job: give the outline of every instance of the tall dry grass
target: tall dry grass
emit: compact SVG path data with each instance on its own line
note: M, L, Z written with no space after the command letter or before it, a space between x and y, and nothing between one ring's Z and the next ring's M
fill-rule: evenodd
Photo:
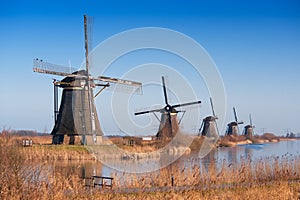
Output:
M28 158L26 154L48 154L47 150L22 147L10 138L0 136L0 199L155 199L267 199L298 199L300 191L300 156L292 155L285 155L281 157L274 157L264 158L254 161L250 157L243 159L238 163L228 163L224 160L218 168L214 160L207 164L196 164L202 160L194 160L195 164L188 168L179 168L174 166L170 166L153 173L139 175L135 174L118 173L112 174L114 181L114 188L111 190L102 190L84 187L83 180L75 173L70 174L63 170L49 170L50 160L43 160L43 155L34 160L35 164ZM171 186L171 179L172 175L174 179L174 187Z

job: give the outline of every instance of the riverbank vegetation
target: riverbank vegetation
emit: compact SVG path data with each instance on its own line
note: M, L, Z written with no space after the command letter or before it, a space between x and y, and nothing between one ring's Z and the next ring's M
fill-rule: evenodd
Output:
M67 172L65 168L55 168L51 159L43 159L43 154L51 156L55 151L60 152L75 153L76 152L80 155L86 154L86 150L77 146L63 146L49 147L48 151L46 145L41 146L35 145L32 147L23 147L17 144L16 138L0 136L0 199L154 199L257 199L298 199L300 191L300 156L287 154L281 157L270 157L254 160L250 157L244 158L237 163L227 163L225 160L217 165L214 159L210 159L208 163L197 164L202 160L194 160L195 164L188 168L180 168L171 166L152 173L142 174L134 174L118 173L112 174L114 181L112 189L101 190L101 188L85 187L83 180L76 172L79 168L72 169L73 173ZM29 159L27 154L32 154L36 156L41 153L41 159Z

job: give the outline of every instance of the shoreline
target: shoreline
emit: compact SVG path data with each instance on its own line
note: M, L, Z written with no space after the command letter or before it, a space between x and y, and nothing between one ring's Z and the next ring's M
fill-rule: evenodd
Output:
M104 159L137 160L155 159L159 158L161 154L166 154L173 155L182 154L188 155L199 150L202 147L205 136L196 136L193 140L189 147L185 147L182 145L174 146L170 149L166 151L159 151L160 149L152 144L150 145L145 144L135 145L114 144L113 142L107 141L102 145L98 146L99 150L96 154L88 149L86 146L80 145L51 145L51 136L18 137L14 136L3 140L9 143L17 145L21 147L21 151L25 159L25 160L44 161L74 160L97 160L99 157ZM251 138L247 138L244 136L226 136L220 137L216 143L212 143L208 148L232 147L240 145L244 145L273 143L283 141L293 141L300 140L300 138L283 138L272 135L266 135L269 137L259 136L255 136ZM29 147L22 147L21 143L23 138L31 138L33 141L33 146ZM122 151L117 151L119 147Z

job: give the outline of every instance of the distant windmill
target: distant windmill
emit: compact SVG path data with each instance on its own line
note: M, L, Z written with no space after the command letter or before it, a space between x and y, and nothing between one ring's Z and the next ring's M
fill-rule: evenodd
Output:
M238 125L240 124L244 124L243 123L241 120L239 123L237 116L235 108L233 106L233 110L235 121L231 122L228 125L227 123L227 128L225 136L226 135L235 135L235 136L239 134L239 129Z
M162 77L163 91L165 102L165 107L158 109L151 110L139 112L136 112L135 115L140 115L149 113L153 113L156 117L155 112L160 112L161 114L161 118L158 132L156 136L159 138L167 139L165 138L171 138L175 136L179 129L179 123L177 117L177 113L180 112L175 109L175 108L187 106L201 103L201 101L199 101L187 103L172 105L169 104L168 101L167 93L165 84L165 80L163 76Z
M215 113L213 105L212 98L210 98L210 102L213 116L209 116L205 118L204 118L201 124L201 126L199 130L199 135L211 137L216 137L220 134L219 133L216 121L218 118Z
M83 144L97 144L101 143L103 133L101 129L94 101L95 97L100 94L103 89L112 85L125 85L137 89L141 89L141 83L137 82L101 76L95 77L91 76L89 72L89 59L88 36L87 30L88 22L87 16L85 14L84 17L85 52L86 68L85 70L76 71L75 69L48 63L38 59L34 59L33 64L34 66L33 71L35 72L62 76L66 77L60 81L54 80L54 109L55 125L51 133L53 136L52 144L58 144L63 143L65 134L66 135L70 136L69 144L74 144L75 136L80 136L81 142ZM58 87L63 88L60 107L58 112ZM97 86L102 87L94 97L93 89Z
M254 129L256 127L252 125L252 118L250 113L249 116L250 125L246 125L244 128L243 134L248 138L251 138L254 134Z

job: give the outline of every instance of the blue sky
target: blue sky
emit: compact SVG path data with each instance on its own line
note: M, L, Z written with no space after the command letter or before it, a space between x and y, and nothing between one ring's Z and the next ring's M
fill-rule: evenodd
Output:
M232 105L237 108L239 118L247 122L249 113L251 113L258 133L264 128L279 135L283 134L285 129L289 129L294 132L300 132L299 119L300 107L299 103L300 95L300 19L300 2L295 0L279 1L162 1L155 0L149 1L97 1L91 0L73 1L0 1L0 13L1 35L0 68L1 72L0 87L1 96L0 107L0 128L27 129L42 131L51 131L53 125L52 76L32 73L32 59L37 57L50 62L65 65L70 62L75 66L80 66L84 58L83 33L83 13L94 17L94 34L93 42L94 46L113 35L129 29L143 27L162 27L172 29L183 33L192 38L202 45L211 56L218 68L223 79L227 97L227 110L226 121L232 120ZM101 106L97 106L99 113L102 127L107 133L115 131L115 127L111 125L111 121L103 117L108 111ZM208 102L209 96L207 91L197 93L197 97L203 101L201 109L201 116L205 117L210 111ZM111 71L109 75L119 74L117 69ZM142 108L147 104L139 104L136 108ZM130 65L129 61L125 59L123 63ZM159 97L152 102L162 101ZM140 57L139 63L143 63Z

